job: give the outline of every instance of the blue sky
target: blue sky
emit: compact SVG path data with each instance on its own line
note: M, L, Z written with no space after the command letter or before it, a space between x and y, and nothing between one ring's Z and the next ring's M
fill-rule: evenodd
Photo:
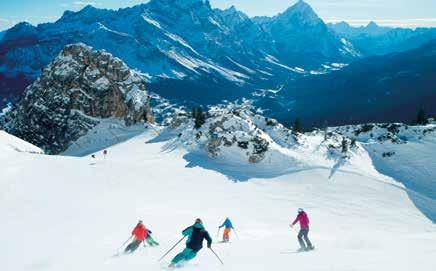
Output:
M349 22L354 25L361 25L373 20L382 25L391 25L407 27L426 26L432 26L436 27L436 0L306 0L325 21L339 21L344 20ZM106 8L116 8L130 6L141 3L147 2L147 0L84 0L80 1L72 0L0 0L0 31L8 28L21 21L27 21L35 24L43 22L47 22L54 21L60 17L64 10L78 10L87 4L91 4L97 7ZM239 9L251 16L262 15L274 15L284 10L298 0L209 0L214 7L225 8L234 5Z

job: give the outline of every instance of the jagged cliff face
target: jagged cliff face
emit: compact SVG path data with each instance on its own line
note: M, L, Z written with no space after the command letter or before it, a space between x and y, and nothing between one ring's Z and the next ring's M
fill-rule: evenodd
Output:
M149 122L153 120L148 93L145 88L145 83L142 78L131 70L119 59L104 51L95 51L83 44L67 45L50 65L46 67L39 78L26 89L25 96L17 107L10 115L11 121L5 125L8 131L44 149L49 153L59 153L97 124L101 118L114 118L123 119L126 125L130 125L140 122Z

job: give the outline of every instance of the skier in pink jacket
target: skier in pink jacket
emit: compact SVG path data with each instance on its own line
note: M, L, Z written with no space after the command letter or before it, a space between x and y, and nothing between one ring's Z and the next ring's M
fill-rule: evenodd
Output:
M292 223L290 226L292 227L297 223L299 222L300 226L300 230L298 235L298 239L300 246L299 252L300 251L306 251L313 250L314 248L308 237L309 229L309 219L305 211L301 208L298 209L298 214L296 218Z

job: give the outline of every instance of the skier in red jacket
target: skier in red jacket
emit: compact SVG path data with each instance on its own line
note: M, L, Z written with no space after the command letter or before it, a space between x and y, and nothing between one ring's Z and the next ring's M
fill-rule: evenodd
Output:
M299 251L306 251L313 250L314 248L308 237L309 229L309 219L305 211L301 208L298 209L298 214L296 218L292 223L290 226L293 227L298 221L300 224L300 230L298 235L298 239L300 246L300 247Z
M133 230L132 232L133 240L126 248L125 251L125 253L133 253L139 246L147 237L148 236L148 232L146 228L143 224L143 220L139 220L138 224L136 226Z

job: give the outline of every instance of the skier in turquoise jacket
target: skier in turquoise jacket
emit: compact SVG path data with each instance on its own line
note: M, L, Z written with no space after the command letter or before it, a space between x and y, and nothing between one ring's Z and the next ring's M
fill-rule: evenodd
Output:
M195 224L183 230L182 234L188 237L186 244L186 248L182 252L175 256L171 262L170 267L173 267L184 262L189 261L196 257L197 253L202 249L204 239L206 239L208 248L211 248L212 243L212 239L209 234L205 229L201 220L202 219L196 219Z

